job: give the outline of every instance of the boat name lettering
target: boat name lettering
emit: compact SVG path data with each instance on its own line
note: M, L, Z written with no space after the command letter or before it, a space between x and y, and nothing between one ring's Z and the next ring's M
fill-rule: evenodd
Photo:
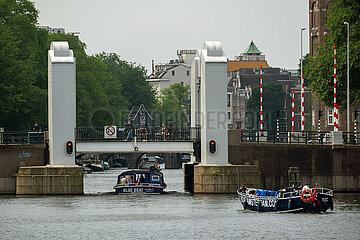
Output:
M253 198L248 198L247 201L248 205L253 206L258 206L259 204L259 202L261 202L261 206L264 207L275 207L276 205L277 200L275 199L263 198L265 199Z
M143 193L143 188L124 188L123 191L125 193Z

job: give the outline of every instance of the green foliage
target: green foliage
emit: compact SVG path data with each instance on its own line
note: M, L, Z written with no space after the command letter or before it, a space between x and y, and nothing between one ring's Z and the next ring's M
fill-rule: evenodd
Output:
M161 125L162 123L166 123L170 121L176 123L176 126L187 126L187 102L190 88L189 85L183 85L179 83L176 83L165 89L161 91L161 95L157 98L157 102L154 106L152 113L155 120L155 125Z
M0 98L0 125L4 126L8 129L23 128L30 128L35 120L41 124L45 123L47 116L43 110L47 107L47 74L43 67L48 65L43 60L42 54L47 55L46 49L44 52L47 35L44 31L38 30L35 26L38 16L38 12L35 8L33 3L25 0L20 1L10 0L1 0L0 4L0 89L1 93Z
M336 44L337 52L337 102L342 109L346 108L347 54L347 26L343 24L348 21L350 28L349 30L350 48L350 103L355 104L360 102L360 77L359 73L360 69L360 2L357 0L339 0L332 1L329 7L329 14L327 20L327 26L329 33L325 38L325 43L317 46L318 55L309 59L309 63L305 68L306 77L311 81L310 86L312 90L316 92L320 100L324 101L328 106L332 106L333 102L333 90L334 44Z
M264 130L268 130L272 131L276 130L276 121L277 111L280 111L284 109L284 104L285 94L282 89L282 85L278 83L272 82L270 83L263 84L263 106L264 126ZM260 129L260 120L259 122L260 116L260 88L256 88L252 90L252 95L247 102L246 108L247 112L246 111L247 120L246 124L247 128L254 129Z
M120 56L114 53L106 54L108 53L102 53L97 55L97 59L98 58L107 65L107 70L113 77L114 85L119 84L123 86L122 90L122 94L128 101L128 103L123 103L125 107L130 110L133 106L139 106L143 103L146 108L150 109L155 102L155 94L151 87L146 80L146 72L144 66L137 66L134 64L120 59Z
M33 3L27 0L0 0L0 126L10 130L30 129L35 121L39 123L42 129L46 129L48 120L47 107L48 49L52 41L69 41L69 46L73 51L76 59L77 111L77 126L82 127L88 126L123 125L130 107L144 104L149 107L153 105L155 101L154 92L145 80L145 72L144 67L135 65L122 60L114 53L108 54L104 53L94 56L88 56L85 51L87 45L74 36L60 33L49 35L47 31L36 28L38 13Z

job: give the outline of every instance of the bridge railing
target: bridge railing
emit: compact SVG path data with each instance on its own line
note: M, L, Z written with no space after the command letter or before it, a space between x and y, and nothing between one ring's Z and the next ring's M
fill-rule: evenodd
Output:
M292 132L284 131L265 131L261 132L260 130L241 130L241 142L249 142L266 143L264 142L271 143L306 144L331 144L331 132L327 131L317 132L319 131L303 131L305 132L297 131L290 131Z
M163 129L165 128L157 127L137 128L117 127L117 132L111 136L105 133L104 127L93 127L89 128L77 127L75 131L76 142L97 141L135 141L135 137L137 141L152 141L150 142L159 141L192 141L196 140L200 138L200 133L199 128L185 127L174 127Z
M360 144L360 133L356 132L343 132L343 140L345 144L349 144L358 145Z
M46 132L38 131L7 131L3 132L0 132L0 144L31 144L44 143L46 140Z

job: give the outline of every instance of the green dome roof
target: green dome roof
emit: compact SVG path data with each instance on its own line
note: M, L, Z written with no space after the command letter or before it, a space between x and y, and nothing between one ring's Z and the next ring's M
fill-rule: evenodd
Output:
M256 46L253 42L252 40L250 44L247 48L243 53L244 54L257 54L257 55L262 53Z

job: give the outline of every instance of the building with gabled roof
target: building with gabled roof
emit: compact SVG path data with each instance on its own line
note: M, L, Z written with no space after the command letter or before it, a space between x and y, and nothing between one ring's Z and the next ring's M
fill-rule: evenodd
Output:
M139 107L135 106L132 108L128 115L128 119L134 126L135 127L142 125L144 120L148 127L149 126L153 126L154 119L151 116L143 104L142 103Z

